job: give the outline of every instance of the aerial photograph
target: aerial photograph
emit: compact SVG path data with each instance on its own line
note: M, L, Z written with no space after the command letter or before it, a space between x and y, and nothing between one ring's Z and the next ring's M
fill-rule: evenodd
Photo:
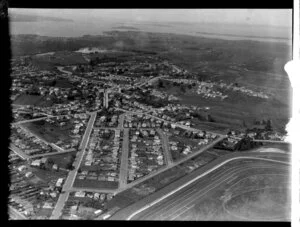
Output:
M10 98L12 117L8 158L9 183L8 212L9 220L123 220L194 221L270 221L291 222L291 144L288 139L286 126L291 118L291 102L292 88L284 66L292 57L292 9L70 9L8 8L11 51L11 79Z

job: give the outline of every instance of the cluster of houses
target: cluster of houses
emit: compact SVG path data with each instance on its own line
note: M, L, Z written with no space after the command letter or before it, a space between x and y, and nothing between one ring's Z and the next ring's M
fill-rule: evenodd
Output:
M106 116L105 115L99 116L99 115L98 113L95 121L95 126L98 127L117 127L118 123L119 116L118 115Z
M138 109L146 111L150 111L152 108L152 107L145 104L139 103L139 102L128 99L123 99L123 104L122 108L129 110L133 110Z
M62 218L65 219L85 219L87 214L92 215L90 216L96 217L100 215L106 211L105 205L106 205L108 201L112 199L115 196L111 193L105 193L91 192L81 191L77 191L75 192L71 192L68 200L65 205L63 209L63 214ZM87 205L87 203L83 202L83 198L84 200L92 202L91 205Z
M265 94L262 92L257 92L247 88L240 86L242 87L236 86L232 83L228 85L223 82L219 83L218 85L220 88L224 88L229 90L229 89L234 91L238 91L243 93L249 96L257 97L265 99L266 99L270 98Z
M153 129L143 129L139 130L130 130L130 141L129 162L129 166L128 181L130 182L135 180L148 174L157 169L165 164L165 162L162 147L162 143L157 132Z
M214 90L213 87L216 85L213 83L207 82L201 81L203 82L198 82L197 94L203 95L204 98L214 98L218 97L222 99L223 100L228 97L228 95L224 95L222 92Z
M147 115L141 114L134 114L130 115L126 115L124 119L124 127L127 128L159 128L163 125L163 121L161 120L155 119Z
M202 131L197 131L199 132L193 131L188 131L178 128L174 127L176 128L170 130L173 136L169 138L169 145L171 152L176 153L180 155L187 155L194 152L195 151L203 146L208 144L217 137L215 134L209 133ZM184 143L183 144L182 139L186 139ZM180 138L180 140L177 139Z
M45 101L46 100L50 101L54 99L56 104L48 108L46 107L40 107L42 111L48 114L71 114L75 112L85 112L88 108L92 110L98 110L102 105L102 100L98 95L100 87L92 82L82 79L78 79L74 80L75 76L71 78L67 77L68 80L73 81L79 81L80 84L75 88L71 88L55 87L46 85L48 82L53 80L53 76L48 72L44 72L36 71L28 73L17 74L16 66L12 74L13 78L12 89L12 99L15 100L18 96L26 91L31 91L33 87L37 93L41 96L45 97ZM91 100L84 100L84 104L81 98L77 96L76 100L72 101L68 99L70 95L78 94L78 87L84 92L89 92L90 94L94 94L95 99ZM29 77L33 77L37 82L33 83ZM93 89L90 89L90 86L93 86Z
M118 181L118 170L117 172L119 161L119 157L121 153L120 150L121 145L120 141L121 131L117 129L115 130L102 129L98 129L94 128L90 140L87 153L86 154L84 164L84 170L78 174L78 179L82 180L86 179L90 180L109 181ZM100 171L97 172L92 170L88 170L89 168L96 166ZM103 141L107 141L105 145L103 145ZM110 139L113 133L113 140Z
M13 145L20 149L26 154L30 156L39 154L43 154L47 153L52 152L52 150L50 146L40 139L36 137L26 130L21 127L16 126L12 124L11 132L10 141L11 139Z
M19 158L15 158L14 155L10 155L10 166L9 164L11 182L10 183L10 189L9 204L24 215L29 218L36 215L41 208L48 209L53 209L55 204L57 200L63 184L64 178L60 178L56 180L45 183L32 183L32 181L36 182L35 178L37 177L33 174L32 169L23 163L15 165ZM43 163L47 160L43 158L38 161L34 161L30 164L33 166Z
M74 195L74 197L81 198L87 197L88 198L93 198L93 199L102 201L107 200L111 200L113 198L113 194L111 193L106 193L90 192L80 191L76 191Z
M151 95L155 97L157 97L161 99L167 99L169 101L174 101L179 100L179 98L173 95L168 95L167 93L158 91L159 90L154 89L151 91Z
M47 118L45 121L57 127L62 127L71 124L73 128L73 129L69 131L69 135L71 139L67 141L58 140L54 145L58 146L63 149L68 149L75 148L79 144L81 139L81 135L84 133L87 122L87 121L89 117L87 114L76 114L72 116L68 115L64 116L58 116L54 118Z
M228 150L233 150L231 151L235 150L236 146L241 140L242 139L241 137L237 137L233 135L231 136L229 136L218 143L215 147L218 148L222 148Z

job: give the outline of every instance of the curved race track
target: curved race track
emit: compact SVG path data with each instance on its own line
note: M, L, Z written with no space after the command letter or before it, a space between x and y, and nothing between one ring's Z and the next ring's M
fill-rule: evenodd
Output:
M217 169L210 173L206 176L187 186L171 195L167 198L148 208L130 217L130 219L137 220L183 220L189 217L190 210L195 206L197 201L205 198L210 193L219 188L221 188L225 185L236 179L241 175L249 173L249 171L259 171L265 173L269 171L277 171L279 176L283 174L288 178L289 172L289 166L275 161L259 161L261 162L254 161L247 163L240 161L232 161Z

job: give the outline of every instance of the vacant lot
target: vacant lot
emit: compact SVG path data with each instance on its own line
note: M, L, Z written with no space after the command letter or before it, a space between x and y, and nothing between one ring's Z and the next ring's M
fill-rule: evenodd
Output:
M22 105L31 105L47 107L47 106L51 106L53 102L50 100L46 100L44 97L36 95L31 95L21 94L21 95L17 97L17 98L13 103L13 104Z
M69 135L71 128L72 130L72 125L70 124L63 127L56 126L47 122L43 120L39 121L30 122L22 124L22 125L35 134L39 136L45 140L50 143L57 143L58 141L62 141L67 142L71 140L71 138Z
M74 182L73 186L79 188L86 188L103 189L117 189L118 187L118 182L103 181L91 180L82 180L76 179Z
M35 105L39 103L43 98L42 96L34 95L27 95L23 94L19 96L18 96L16 100L15 99L14 104L21 105Z
M57 79L59 80L55 80L55 84L54 85L55 87L64 88L71 88L74 86L66 79Z
M50 159L54 162L52 163L59 165L57 166L65 169L67 169L73 162L73 158L72 156L76 155L77 151L73 151L71 152L62 154L54 155L50 156L49 159Z
M39 178L46 183L51 182L56 182L58 178L62 177L66 177L67 176L67 172L59 171L58 172L54 171L44 170L37 168L31 168L31 171Z
M45 219L47 219L51 216L53 209L46 208L42 208L34 215L37 217L42 217L40 218L44 217L48 217Z

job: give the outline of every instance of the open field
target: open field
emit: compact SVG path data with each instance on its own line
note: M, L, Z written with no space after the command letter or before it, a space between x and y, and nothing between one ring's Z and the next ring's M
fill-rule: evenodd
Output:
M243 99L239 98L234 101L230 101L214 99L203 99L196 95L194 96L191 95L187 96L182 95L180 102L184 104L189 104L199 106L201 107L206 106L210 107L209 113L214 121L216 122L212 122L221 125L216 127L222 129L222 124L226 125L226 124L233 128L242 126L243 122L248 126L252 126L254 121L260 119L272 119L273 124L275 128L279 130L283 130L287 122L290 115L288 103L279 104L278 102L273 101L253 100L246 98ZM244 104L247 102L247 105Z
M59 172L54 171L44 170L35 168L31 168L32 172L39 178L43 181L47 183L51 181L54 182L59 178L62 177L66 177L67 173L68 172L57 171Z
M291 144L285 143L263 143L263 146L261 147L270 147L280 149L284 151L290 152L291 150Z
M91 180L86 179L84 180L75 179L73 186L73 187L78 188L86 188L103 189L117 189L118 187L118 182L103 181Z
M34 95L26 95L25 94L18 96L18 97L14 102L14 104L21 105L34 105L41 101L42 97L43 98L42 96Z
M39 136L45 140L50 143L55 143L59 141L59 140L64 141L68 141L72 138L68 136L69 132L72 127L72 125L67 125L63 127L58 127L51 124L43 120L39 121L36 121L22 124L22 125L35 134Z
M52 156L48 158L54 161L53 162L53 163L59 165L57 166L65 169L68 168L69 165L73 163L72 160L72 156L76 155L77 151L75 150L76 151L72 151L68 153L62 154L52 155Z
M55 80L55 82L54 87L63 88L71 88L74 86L66 79L59 79Z
M34 95L30 95L22 94L17 97L17 98L13 103L13 104L22 105L27 105L44 106L48 106L52 105L52 102L47 100L45 100L43 96Z
M284 77L277 79L278 75L274 74L270 75L265 73L257 72L245 72L245 78L243 70L237 75L235 76L236 78L230 82L238 84L254 91L262 91L270 97L269 99L264 99L250 96L243 93L226 90L227 89L219 90L225 95L229 96L223 100L219 97L213 98L206 98L196 93L195 87L190 89L187 85L173 84L173 82L166 80L161 80L162 87L155 85L155 88L163 92L174 95L179 98L179 103L183 104L194 105L200 107L209 107L210 110L200 113L202 120L194 119L193 123L197 125L205 125L208 129L225 130L229 128L236 129L247 126L251 128L256 120L271 119L275 128L279 130L283 130L290 116L290 85L288 79ZM219 79L228 84L227 74ZM250 78L249 86L246 84L242 84ZM209 114L211 118L210 122L207 122L207 115ZM260 83L258 83L251 77L256 77ZM243 83L237 82L237 78L241 79ZM214 88L214 91L218 91L219 88ZM281 88L278 90L274 89L276 88ZM269 84L271 88L268 88Z
M43 217L44 219L44 216L46 220L47 219L51 216L53 209L45 208L43 208L39 210L38 213L34 214L38 217Z
M65 65L84 64L88 63L87 62L84 58L81 53L72 52L64 51L58 51L51 55L35 55L33 58L33 64L35 64L37 66L46 66Z

